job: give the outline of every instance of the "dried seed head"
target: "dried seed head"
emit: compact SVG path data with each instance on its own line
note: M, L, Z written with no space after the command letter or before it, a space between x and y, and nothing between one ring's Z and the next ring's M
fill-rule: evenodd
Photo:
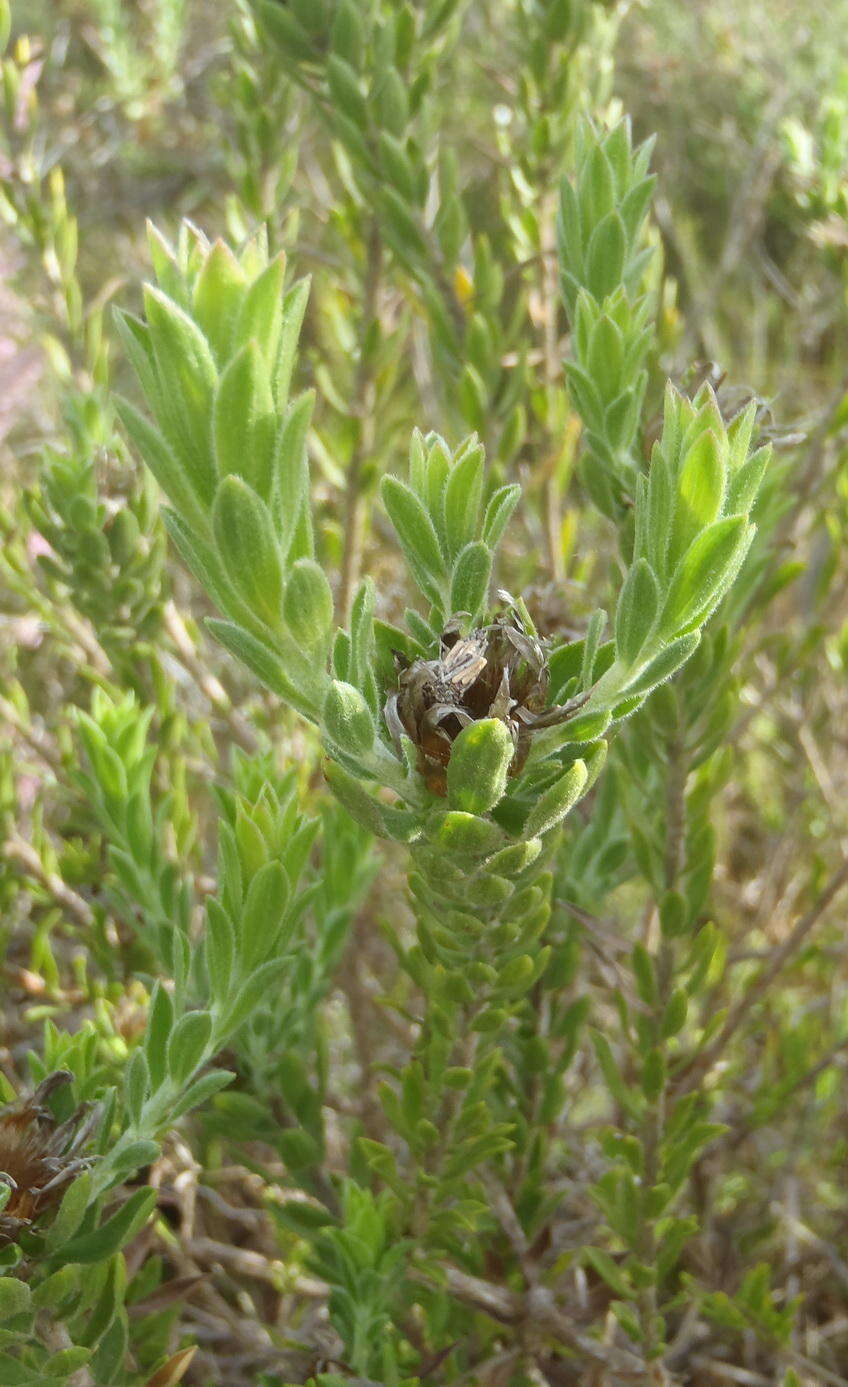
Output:
M402 734L408 736L418 750L418 767L431 793L446 795L446 771L455 739L467 724L487 718L500 719L510 731L515 749L509 772L511 777L520 773L526 761L533 731L570 718L584 700L576 701L561 708L546 709L550 680L546 644L526 630L516 610L463 637L459 620L454 617L443 631L439 658L408 663L402 656L395 655L399 671L398 688L387 699L384 714L389 729L399 749Z
M0 1247L11 1243L45 1211L59 1203L66 1187L89 1162L77 1154L91 1134L97 1114L85 1105L78 1107L68 1119L60 1124L45 1105L51 1094L72 1081L72 1076L65 1071L57 1071L44 1079L31 1096L19 1098L6 1106L0 1115L0 1181L11 1187L10 1197L0 1215Z

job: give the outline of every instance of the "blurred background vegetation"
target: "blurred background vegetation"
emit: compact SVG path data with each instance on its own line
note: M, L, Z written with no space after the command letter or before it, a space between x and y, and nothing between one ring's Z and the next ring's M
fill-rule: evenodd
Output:
M372 500L381 473L401 467L414 424L456 439L478 429L498 476L522 481L531 504L507 542L501 580L526 598L543 630L579 630L613 542L575 476L578 426L560 386L565 320L558 312L551 209L537 190L554 192L572 152L557 123L572 102L601 115L629 112L638 140L656 134L659 348L650 358L648 409L660 410L662 382L726 381L728 404L757 397L763 431L774 440L784 483L774 527L780 557L765 618L741 642L715 812L718 842L713 908L735 967L768 960L839 864L848 840L848 550L848 462L843 426L848 418L848 5L664 0L595 6L578 76L554 45L535 41L536 0L484 0L455 10L417 57L427 85L411 118L462 224L439 226L438 289L392 245L375 249L375 215L322 98L320 77L261 38L248 0L18 0L4 62L0 183L0 901L5 950L0 1065L12 1084L26 1083L30 1052L74 1069L83 1090L123 1064L146 1014L128 905L108 853L116 844L80 778L79 710L92 710L112 737L129 709L148 709L158 754L153 779L169 852L204 890L214 859L212 832L220 803L255 802L266 773L281 803L291 790L330 823L320 957L305 989L325 1011L295 1019L323 1067L328 1034L339 1052L344 1091L326 1093L331 1147L351 1110L366 1132L380 1126L367 1101L358 1110L353 1077L392 1046L374 1001L385 984L389 952L375 923L396 911L402 875L376 871L367 841L324 796L315 745L202 631L207 604L164 544L154 489L117 433L109 392L135 390L114 339L110 305L136 306L150 264L145 218L174 236L182 218L238 243L258 225L312 283L296 383L318 392L310 446L318 543L343 611L362 567L376 577L383 616L395 618L405 601L386 525ZM803 1289L809 1302L806 1337L793 1343L799 1382L843 1382L848 1354L848 1222L846 1214L848 979L843 910L834 912L754 1018L755 1061L739 1076L725 1112L741 1122L732 1158L702 1173L715 1186L697 1273L718 1292L768 1259L785 1302ZM216 1108L190 1152L175 1139L160 1172L168 1221L135 1254L134 1271L156 1254L184 1276L210 1275L187 1332L207 1338L197 1382L235 1383L278 1371L265 1329L317 1295L289 1242L280 1243L260 1185L286 1161L261 1105L281 1082L260 1037L239 1059L243 1100ZM741 1333L736 1377L706 1367L687 1382L776 1382L752 1339ZM146 1294L165 1317L150 1342L150 1364L169 1341L177 1311L149 1283ZM821 1380L803 1367L808 1354L831 1365ZM236 1157L226 1143L236 1121L245 1146ZM342 948L347 965L330 985Z

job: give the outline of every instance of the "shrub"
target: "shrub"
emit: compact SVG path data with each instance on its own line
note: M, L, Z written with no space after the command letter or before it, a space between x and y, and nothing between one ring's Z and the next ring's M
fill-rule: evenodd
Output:
M513 0L501 6L238 0L224 22L200 0L131 8L89 0L34 39L1 3L5 143L0 206L28 300L9 293L9 317L33 343L7 428L1 569L4 618L19 639L0 660L0 801L7 1002L0 1140L0 1380L12 1384L369 1384L842 1382L840 1159L845 952L831 911L848 876L840 841L842 665L843 388L821 408L821 382L799 381L809 419L780 431L761 397L705 367L682 370L688 328L675 309L668 191L613 95L621 13L591 0ZM116 173L116 208L97 207L86 152L44 153L85 100L92 118L75 132ZM796 193L805 112L776 133ZM835 191L832 126L803 186ZM708 287L713 320L732 326L739 310L717 275ZM178 200L155 192L167 149L189 188ZM158 222L138 237L130 177ZM808 241L807 200L777 202ZM829 237L826 274L845 271ZM752 120L747 88L735 115Z

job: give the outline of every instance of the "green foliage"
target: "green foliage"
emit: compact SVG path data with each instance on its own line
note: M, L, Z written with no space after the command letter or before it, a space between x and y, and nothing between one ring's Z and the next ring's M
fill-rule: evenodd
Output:
M839 1381L845 1359L840 1078L846 1033L844 950L833 907L844 884L845 460L844 336L845 80L825 25L789 37L784 18L588 1L247 0L11 6L0 0L0 215L11 276L4 292L0 601L0 885L5 949L0 1138L0 1382L77 1387L467 1382Z
M621 523L633 498L640 466L636 452L647 380L645 358L652 345L652 295L643 284L652 249L644 244L644 221L649 210L655 180L647 173L651 151L651 141L633 149L629 122L622 122L600 137L584 124L578 134L575 180L562 179L557 230L561 290L572 328L572 355L566 367L571 395L585 427L587 445L581 472L589 495L602 512Z

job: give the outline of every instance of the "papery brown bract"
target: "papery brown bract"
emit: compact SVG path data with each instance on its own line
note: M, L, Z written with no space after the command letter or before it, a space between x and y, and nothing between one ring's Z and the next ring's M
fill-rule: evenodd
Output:
M489 718L499 719L509 728L515 750L509 770L511 778L520 773L526 763L533 731L567 719L580 707L580 700L560 708L546 709L550 680L546 643L528 631L514 612L462 637L459 619L451 619L441 636L439 657L431 660L420 659L408 664L398 654L399 676L398 689L389 696L384 711L386 722L398 748L402 734L408 736L418 750L418 767L430 792L441 796L446 795L446 770L456 738L467 724Z
M46 1104L51 1095L72 1081L72 1074L59 1070L45 1078L30 1096L21 1097L8 1105L0 1115L0 1180L11 1188L11 1195L0 1215L0 1247L13 1242L45 1212L59 1203L66 1188L89 1162L78 1154L91 1134L98 1113L81 1104L64 1122L58 1122Z

